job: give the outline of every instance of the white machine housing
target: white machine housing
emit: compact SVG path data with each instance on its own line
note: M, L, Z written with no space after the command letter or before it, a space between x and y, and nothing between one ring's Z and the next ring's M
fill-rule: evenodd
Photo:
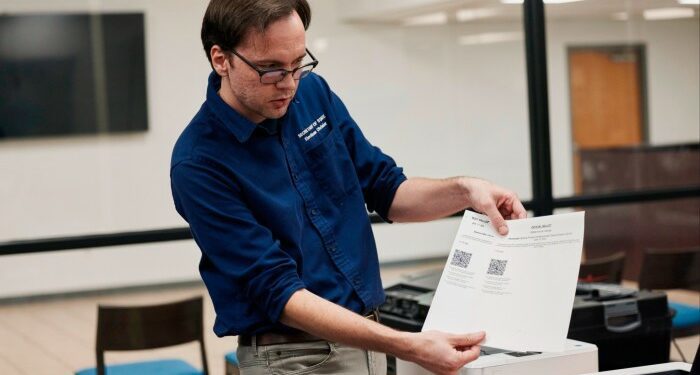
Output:
M677 370L679 375L680 373L687 374L691 374L692 366L690 363L680 362L672 362L668 363L642 366L630 368L620 369L588 374L584 374L586 375L651 375L661 373L670 373Z
M481 356L476 360L466 365L459 371L459 375L544 375L548 374L565 375L575 375L598 372L598 350L595 345L578 341L567 339L564 350L556 352L546 352L521 356L515 356L506 352ZM431 373L416 364L397 359L396 368L397 375L426 375Z

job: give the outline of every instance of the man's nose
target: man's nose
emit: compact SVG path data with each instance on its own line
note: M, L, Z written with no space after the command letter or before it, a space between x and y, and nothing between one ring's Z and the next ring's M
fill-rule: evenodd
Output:
M285 75L285 77L280 81L276 84L278 88L283 89L289 90L294 89L298 81L294 80L292 73Z

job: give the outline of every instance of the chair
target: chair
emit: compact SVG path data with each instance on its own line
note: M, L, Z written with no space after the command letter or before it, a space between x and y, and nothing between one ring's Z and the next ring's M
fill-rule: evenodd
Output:
M203 336L203 316L202 312L203 300L201 296L181 301L162 305L119 307L98 305L98 315L96 345L96 367L79 371L75 375L104 375L149 374L209 375ZM147 361L105 366L104 359L104 351L146 350L192 342L199 341L203 371L198 370L185 361L174 359Z
M657 250L649 249L644 253L639 280L639 289L687 289L700 291L700 248L677 250ZM672 323L672 330L671 334L674 345L679 352L683 361L686 360L675 339L700 334L700 306L692 305L669 301L669 307L674 313Z
M609 256L585 261L580 266L578 279L582 282L599 282L620 284L622 280L622 275L625 259L625 252L618 252Z
M225 354L225 375L240 375L239 364L237 357L237 351L233 351Z

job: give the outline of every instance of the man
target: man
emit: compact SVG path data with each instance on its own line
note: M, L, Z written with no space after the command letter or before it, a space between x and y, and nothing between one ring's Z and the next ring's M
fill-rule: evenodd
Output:
M469 207L488 214L501 234L507 233L506 219L523 218L527 215L516 195L482 180L462 177L443 180L407 178L393 160L367 141L341 102L321 77L310 72L318 62L306 48L305 34L311 15L307 0L211 0L202 25L202 43L213 68L204 104L180 137L174 149L171 170L172 189L177 211L185 218L202 253L200 271L218 313L214 329L218 336L239 335L238 353L242 374L293 373L385 373L385 352L416 363L436 373L452 373L477 357L484 332L459 335L440 332L401 333L377 323L375 310L384 300L375 245L366 208L388 221L424 221L443 217Z

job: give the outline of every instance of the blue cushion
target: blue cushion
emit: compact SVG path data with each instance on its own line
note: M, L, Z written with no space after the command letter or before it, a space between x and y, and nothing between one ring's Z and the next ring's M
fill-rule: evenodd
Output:
M106 375L125 375L138 374L161 375L202 375L202 371L198 370L182 360L170 359L166 360L162 360L138 362L123 364L112 365L106 366ZM79 370L75 375L94 375L98 373L95 368Z
M226 363L228 363L238 366L239 364L236 353L236 351L232 351L234 352L230 352L225 355L225 359Z
M672 323L673 328L682 328L691 327L696 325L700 325L700 307L681 303L673 302L669 301L669 307L675 310L677 312L673 318Z

